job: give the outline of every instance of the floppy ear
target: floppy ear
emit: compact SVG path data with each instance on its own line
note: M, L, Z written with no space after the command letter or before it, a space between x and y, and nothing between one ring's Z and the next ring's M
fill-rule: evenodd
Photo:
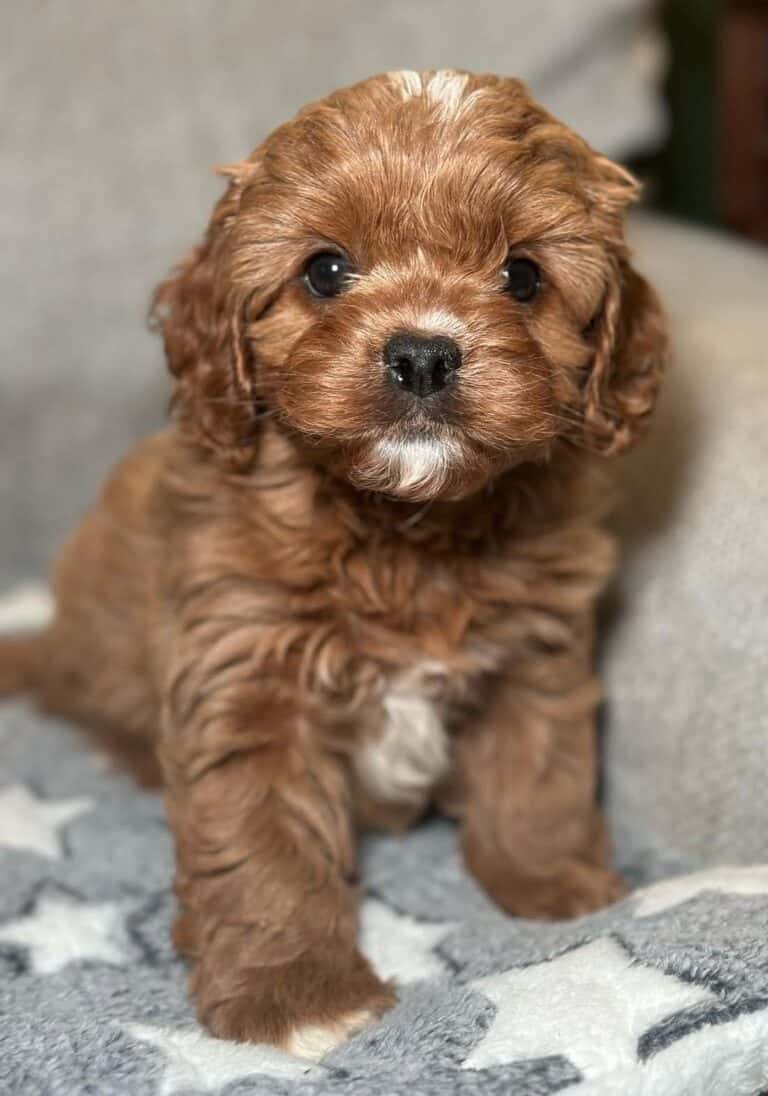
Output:
M230 227L238 212L243 174L239 169L253 165L236 165L219 171L230 178L230 186L214 208L205 237L155 290L150 307L150 327L162 333L168 365L177 382L171 408L184 429L198 441L236 467L245 467L253 459L257 424L254 391L254 367L244 332L247 298L241 289L235 288L229 275Z
M614 273L604 298L601 310L595 322L594 341L595 349L584 395L584 424L589 447L608 456L618 455L632 446L643 434L654 406L668 352L668 343L663 313L655 291L630 265L622 255L616 262Z
M653 409L668 353L665 319L656 293L646 280L630 266L621 223L627 206L637 200L640 194L640 186L630 171L603 156L592 152L587 185L604 237L615 241L606 288L600 310L590 324L589 337L593 345L593 354L583 393L583 412L585 440L590 449L610 457L625 452L643 435Z

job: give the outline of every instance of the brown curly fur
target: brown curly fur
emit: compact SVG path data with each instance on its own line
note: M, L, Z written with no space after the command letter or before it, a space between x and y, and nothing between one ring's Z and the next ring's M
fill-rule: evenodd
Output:
M459 818L466 863L494 899L517 916L563 917L583 913L620 896L595 795L593 713L600 693L591 673L592 607L613 565L614 545L600 526L612 495L610 461L640 436L653 407L666 345L656 295L630 265L622 228L623 207L637 195L634 180L533 103L517 81L492 77L426 73L377 77L309 106L234 168L202 242L157 291L152 312L176 380L172 427L132 452L57 561L55 622L32 646L4 645L5 686L33 681L44 705L110 733L126 747L156 740L178 860L176 944L192 963L191 984L201 1018L216 1035L303 1047L294 1036L307 1025L320 1025L332 1041L392 1005L393 995L356 949L354 822L401 826L435 803ZM376 447L411 428L379 361L386 336L402 330L449 331L464 351L459 380L444 399L442 421L422 427L454 448L445 466L410 479ZM384 733L387 697L404 683L420 692L450 734L450 766L419 792L378 798L360 777L359 752ZM344 249L359 270L345 294L330 300L311 299L299 278L309 256L331 244ZM543 273L539 297L522 305L501 291L500 272L510 251L535 259Z

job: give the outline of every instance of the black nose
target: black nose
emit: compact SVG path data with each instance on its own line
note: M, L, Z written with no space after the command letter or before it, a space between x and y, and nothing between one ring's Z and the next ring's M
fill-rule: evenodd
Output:
M397 386L419 398L424 398L445 388L455 379L455 374L461 363L461 351L453 340L444 336L425 336L409 333L399 333L389 339L383 348L383 360L390 377Z

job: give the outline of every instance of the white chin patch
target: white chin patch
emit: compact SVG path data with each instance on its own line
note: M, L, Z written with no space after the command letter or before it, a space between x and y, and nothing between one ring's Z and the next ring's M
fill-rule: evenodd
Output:
M351 1013L328 1025L308 1025L294 1029L284 1047L287 1052L302 1058L317 1061L375 1019L374 1014L364 1008Z
M392 494L436 493L443 487L453 466L460 461L462 454L461 445L452 439L427 438L398 440L385 439L377 443L372 454L375 465L375 478L386 485L385 490Z

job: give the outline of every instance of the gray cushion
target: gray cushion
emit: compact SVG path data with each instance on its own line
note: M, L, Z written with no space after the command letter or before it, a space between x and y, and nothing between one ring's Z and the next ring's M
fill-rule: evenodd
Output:
M628 544L613 621L606 639L605 661L608 693L607 792L622 859L659 856L680 863L764 860L768 834L768 797L764 791L768 762L768 485L768 255L753 246L660 220L641 220L634 233L639 265L652 276L668 305L675 347L674 360L649 444L628 462L629 479L622 523Z

